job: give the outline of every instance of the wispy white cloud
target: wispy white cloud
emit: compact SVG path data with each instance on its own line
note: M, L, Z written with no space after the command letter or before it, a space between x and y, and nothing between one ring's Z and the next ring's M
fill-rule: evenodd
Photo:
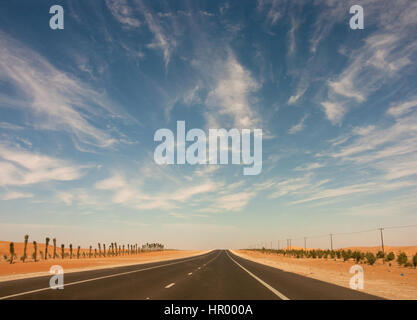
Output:
M23 130L24 128L24 127L17 125L6 122L0 122L0 127L1 129L12 130Z
M289 106L290 105L294 104L303 96L307 89L307 87L300 87L297 91L295 95L291 96L288 101Z
M305 124L304 124L306 119L308 118L308 115L305 115L298 123L291 127L288 131L289 134L295 134L303 130L304 130Z
M257 193L245 191L243 192L234 192L224 196L217 198L214 203L213 203L206 208L200 209L201 212L208 212L219 213L226 212L239 211L246 207L250 201Z
M201 195L208 194L217 191L220 185L220 184L204 178L200 183L191 183L187 186L182 185L181 189L171 183L170 187L172 187L170 191L163 191L150 193L145 191L143 185L144 181L140 181L137 179L127 180L121 172L106 179L97 182L95 186L97 190L107 190L114 194L110 201L115 204L138 209L173 209L186 202L192 200Z
M295 53L296 47L296 38L295 34L298 28L298 22L294 16L292 16L291 19L291 29L290 29L288 34L289 40L289 46L288 53L289 55L293 55Z
M17 186L33 184L50 181L69 181L78 179L83 175L82 168L63 160L35 153L20 149L13 149L0 144L0 186L8 186L13 185Z
M397 189L413 187L417 186L417 182L409 181L382 184L377 182L371 181L373 182L367 182L333 188L325 188L314 193L311 196L302 198L302 199L290 202L293 204L297 204L314 201L325 199L347 196L358 194L364 195L365 194L378 193L395 190Z
M19 199L32 198L34 195L30 193L16 192L7 192L0 198L3 200L15 200Z
M384 2L391 8L389 16L385 11L386 5L376 5L373 0L365 2L367 12L366 17L367 25L378 26L377 31L372 32L358 49L352 50L348 55L349 61L347 65L337 77L328 81L328 97L322 104L327 117L333 124L339 124L347 112L354 106L365 102L370 94L381 88L385 84L394 79L396 75L406 67L415 71L416 67L412 64L412 58L417 52L417 48L415 32L417 13L417 7L415 2L406 0L400 1L393 7L390 2ZM325 8L318 20L321 24L328 19L334 22L319 28L324 28L316 40L321 39L336 22L335 21L346 8L346 4L335 1L318 1Z
M106 0L106 4L111 13L115 19L122 23L124 27L129 28L135 28L140 27L141 23L139 19L134 15L134 11L130 5L129 7L128 1L124 0Z
M345 108L340 103L336 103L328 101L326 101L321 103L327 118L330 121L334 124L336 124L340 123L343 118L343 117L346 112Z
M295 170L298 171L309 171L320 168L324 167L324 164L316 162L312 163L310 163L305 165L296 167Z
M284 1L278 0L258 0L257 9L258 11L262 12L266 12L266 21L269 25L273 26L277 24L282 15L282 5Z
M229 49L227 60L220 63L218 71L215 71L215 88L209 92L206 103L209 108L208 113L209 120L213 122L220 122L220 117L224 119L228 117L232 120L232 124L237 128L252 128L261 121L250 102L250 96L258 90L261 85L252 77L251 73L240 64L233 53Z
M415 108L417 107L417 99L413 99L413 100L408 101L400 103L401 104L396 104L390 107L387 112L388 114L396 117L401 116L411 111Z
M150 48L160 50L162 51L164 60L165 68L167 68L169 64L171 58L172 52L176 46L176 42L173 37L169 37L167 33L165 33L160 23L156 19L150 12L145 12L145 20L149 29L152 33L154 37L154 41L147 46Z
M112 137L104 130L93 125L90 120L92 116L104 118L117 115L108 99L102 94L95 91L80 81L57 69L35 51L11 39L5 34L0 32L1 53L0 58L0 77L19 91L19 96L8 96L0 95L0 100L9 106L18 108L25 112L30 111L34 118L33 126L37 129L60 131L65 131L74 136L78 147L81 144L102 147L108 147L116 143L116 139Z

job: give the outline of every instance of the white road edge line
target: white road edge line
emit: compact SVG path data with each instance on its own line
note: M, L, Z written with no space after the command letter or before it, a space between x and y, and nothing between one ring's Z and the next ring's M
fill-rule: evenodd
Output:
M255 275L248 270L236 261L229 255L228 251L226 251L227 254L229 258L245 271L255 279L267 288L282 300L290 300L290 299L271 286Z
M166 288L168 288L166 289L170 288L176 284L174 283L172 283L164 287Z
M147 268L138 270L134 270L126 272L99 277L73 282L66 284L64 284L64 287L84 283L103 279L115 277L130 274L139 272L158 268L173 265L190 261L195 260L202 257L201 256L201 255L191 259L184 258L188 260L176 262L171 263ZM29 294L40 292L48 290L53 290L49 287L45 288L43 288L19 293L6 296L0 297L0 300L3 300L11 298Z

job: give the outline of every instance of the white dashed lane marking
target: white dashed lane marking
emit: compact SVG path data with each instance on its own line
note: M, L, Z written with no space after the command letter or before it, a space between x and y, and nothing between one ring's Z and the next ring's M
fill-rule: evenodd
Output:
M174 283L172 283L166 286L164 287L166 288L170 288L176 284Z

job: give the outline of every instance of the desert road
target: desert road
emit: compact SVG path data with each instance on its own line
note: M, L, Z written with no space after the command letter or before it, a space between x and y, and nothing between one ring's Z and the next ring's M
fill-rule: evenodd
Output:
M237 256L226 250L216 250L199 256L153 263L70 273L64 275L65 287L61 290L49 288L49 276L0 282L0 299L123 299L180 300L184 299L203 300L207 299L220 300L256 300L331 299L381 299L375 296L284 271L247 260Z

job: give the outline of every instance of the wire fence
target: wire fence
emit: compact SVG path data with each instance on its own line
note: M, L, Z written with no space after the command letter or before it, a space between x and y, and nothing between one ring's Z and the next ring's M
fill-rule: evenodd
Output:
M378 228L348 232L331 233L291 238L279 238L275 240L265 241L252 244L248 249L275 249L279 250L304 249L328 249L333 250L352 247L358 248L363 247L371 251L381 251L385 252L387 247L401 247L404 251L404 247L417 245L417 224L415 225L387 226ZM410 249L415 251L415 248Z

